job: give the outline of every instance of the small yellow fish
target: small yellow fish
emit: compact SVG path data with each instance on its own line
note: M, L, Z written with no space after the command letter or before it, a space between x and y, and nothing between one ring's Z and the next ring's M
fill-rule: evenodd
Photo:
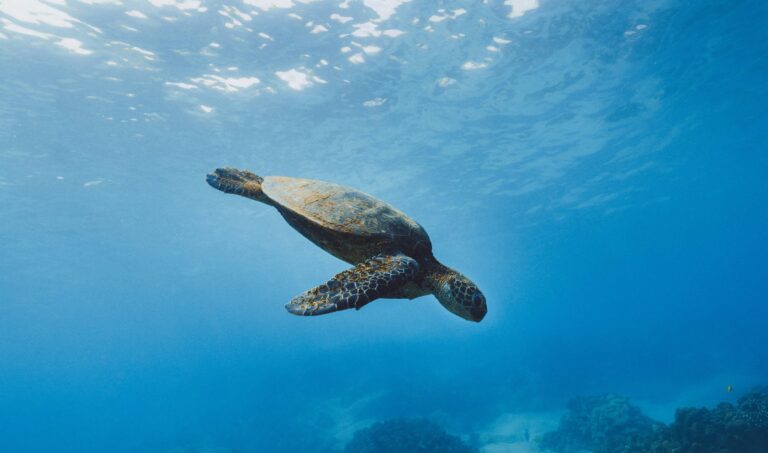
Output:
M733 391L733 387L732 384L728 384L727 388L727 392L730 393Z

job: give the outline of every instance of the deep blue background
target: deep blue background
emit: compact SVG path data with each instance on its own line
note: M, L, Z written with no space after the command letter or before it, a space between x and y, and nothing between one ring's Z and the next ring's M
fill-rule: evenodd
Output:
M341 446L360 427L392 416L429 416L454 433L488 439L502 414L551 414L573 395L616 392L628 395L657 417L668 420L678 405L712 405L768 381L767 323L768 131L768 8L763 1L542 2L514 19L505 4L405 2L385 21L360 2L347 9L323 2L258 12L244 29L224 27L223 2L209 2L204 12L136 3L94 5L70 0L69 5L48 5L81 20L68 29L22 20L11 2L0 8L0 72L0 451L162 451L181 447L284 451L323 451ZM375 302L363 310L305 319L288 315L281 306L295 295L347 267L297 235L270 207L216 192L205 185L205 174L218 166L240 166L259 173L325 179L357 187L402 208L429 230L437 257L475 280L488 297L489 315L480 325L448 314L433 298ZM257 86L225 93L192 80L230 66L234 77L259 77ZM80 56L54 45L58 37L31 37L8 28L11 23L60 37L77 37L92 53ZM294 68L324 80L297 92L274 74ZM403 36L351 37L354 25L376 19L380 30L401 29ZM382 47L362 64L349 62L353 43ZM453 20L428 21L439 10L467 9ZM310 35L309 20L327 25L329 32ZM153 51L153 61L125 48L128 44ZM335 12L355 19L342 25L327 18ZM488 65L478 70L461 69L467 60ZM221 43L213 56L200 52L211 42ZM246 12L258 8L234 1L225 3ZM147 20L124 15L133 8L145 12ZM166 82L198 84L187 91Z

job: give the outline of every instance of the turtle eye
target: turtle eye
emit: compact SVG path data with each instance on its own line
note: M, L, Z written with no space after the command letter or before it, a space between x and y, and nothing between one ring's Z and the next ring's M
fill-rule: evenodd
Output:
M479 291L476 291L472 294L471 298L473 307L474 306L481 306L484 302L484 297Z

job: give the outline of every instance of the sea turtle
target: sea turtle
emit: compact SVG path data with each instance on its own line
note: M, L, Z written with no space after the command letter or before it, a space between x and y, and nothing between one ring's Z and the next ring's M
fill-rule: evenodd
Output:
M286 309L293 314L306 316L319 315L351 308L357 309L378 298L413 298L433 294L446 309L463 318L477 322L481 321L487 312L485 297L474 283L458 272L441 264L433 257L431 242L425 230L407 215L386 203L355 189L323 181L277 176L260 177L253 173L232 168L222 168L207 176L207 182L216 189L256 200L275 207L291 226L322 249L355 266L336 275L326 282L297 296L286 305Z

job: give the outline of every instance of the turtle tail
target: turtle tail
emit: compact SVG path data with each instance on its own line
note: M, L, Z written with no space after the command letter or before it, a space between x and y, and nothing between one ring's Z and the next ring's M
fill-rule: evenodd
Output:
M223 192L240 195L249 198L266 203L270 203L270 201L263 192L261 186L263 178L247 170L240 170L233 168L219 168L212 173L207 175L206 179L209 185Z

